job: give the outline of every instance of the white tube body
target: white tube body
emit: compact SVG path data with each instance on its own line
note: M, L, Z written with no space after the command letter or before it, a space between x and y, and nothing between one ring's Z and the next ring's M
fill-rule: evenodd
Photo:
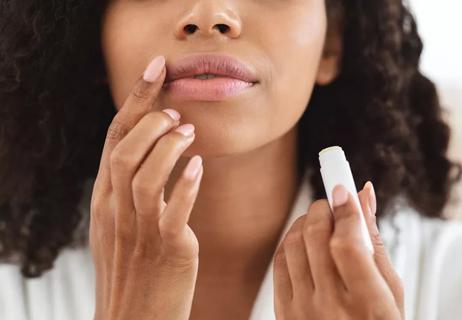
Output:
M366 223L362 210L357 191L349 163L346 158L344 152L340 146L334 146L322 150L319 154L319 159L321 167L320 171L322 178L328 201L331 210L333 213L332 191L337 184L342 184L352 196L360 214L360 223L361 233L367 247L372 254L374 251L373 247Z

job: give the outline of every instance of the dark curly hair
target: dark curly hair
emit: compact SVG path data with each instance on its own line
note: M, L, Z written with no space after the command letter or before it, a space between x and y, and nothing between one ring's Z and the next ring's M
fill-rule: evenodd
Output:
M51 268L61 249L72 245L75 231L84 217L79 205L86 182L95 178L107 129L116 112L107 83L103 82L106 73L100 44L101 20L107 1L79 0L44 1L20 0L0 0L0 182L0 259L20 264L23 276L35 278ZM420 73L418 68L422 45L413 16L401 0L372 1L368 0L327 0L330 22L335 21L335 13L342 12L343 38L342 72L332 84L315 88L308 106L299 123L299 173L307 172L316 198L325 197L318 165L318 151L330 145L341 145L346 152L359 188L369 179L374 182L379 205L378 215L391 214L391 201L401 194L422 216L441 217L452 186L461 176L461 165L450 161L446 155L450 133L449 127L442 119L442 112L434 84Z

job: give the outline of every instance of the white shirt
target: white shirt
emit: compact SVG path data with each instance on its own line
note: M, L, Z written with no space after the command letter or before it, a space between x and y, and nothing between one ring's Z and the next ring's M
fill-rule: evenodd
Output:
M394 218L388 217L380 220L380 231L386 247L390 253L393 264L404 282L406 318L420 320L444 320L461 319L462 315L462 223L443 221L421 217L412 209L403 206ZM58 256L53 269L37 279L23 279L17 266L5 264L0 265L0 320L84 320L93 319L94 301L94 272L91 256L87 247L80 249L66 249ZM272 274L273 268L270 264L255 301L250 320L275 320L274 311ZM311 192L308 180L304 179L283 232L280 237L280 241L296 218L306 213L312 200ZM84 202L84 209L88 210L88 202Z

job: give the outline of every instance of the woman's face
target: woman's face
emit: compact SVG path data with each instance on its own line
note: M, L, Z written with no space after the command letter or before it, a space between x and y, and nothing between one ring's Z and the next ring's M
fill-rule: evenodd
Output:
M120 109L135 82L153 57L164 54L167 66L188 54L207 53L221 53L230 55L248 64L255 70L259 83L233 96L216 101L181 99L162 90L158 98L161 109L168 107L178 110L182 116L181 123L193 123L196 128L196 140L185 154L190 155L198 153L205 157L238 153L252 150L276 140L294 127L305 110L315 83L320 77L327 20L324 0L155 0L147 1L113 0L108 6L102 22L102 45L109 83L116 108ZM186 32L188 23L197 26L194 32ZM217 28L216 24L223 24L229 28Z

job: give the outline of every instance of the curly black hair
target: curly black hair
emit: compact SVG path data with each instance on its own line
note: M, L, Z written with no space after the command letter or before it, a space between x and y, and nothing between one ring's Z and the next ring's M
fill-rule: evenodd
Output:
M105 77L106 72L100 43L101 21L107 1L77 0L45 1L21 0L0 0L0 260L18 263L24 277L38 277L51 268L61 249L72 245L75 230L85 216L79 206L86 181L95 179L107 129L116 111ZM319 172L318 151L333 144L343 146L348 158L359 189L368 179L373 181L377 192L379 216L393 213L391 205L398 195L404 196L421 215L441 218L443 209L449 198L452 185L461 178L462 166L446 158L450 129L443 119L435 85L418 70L422 45L413 16L402 0L326 0L329 12L342 12L343 38L342 70L335 82L326 86L316 86L306 110L299 123L299 173L307 172L316 198L326 197Z

